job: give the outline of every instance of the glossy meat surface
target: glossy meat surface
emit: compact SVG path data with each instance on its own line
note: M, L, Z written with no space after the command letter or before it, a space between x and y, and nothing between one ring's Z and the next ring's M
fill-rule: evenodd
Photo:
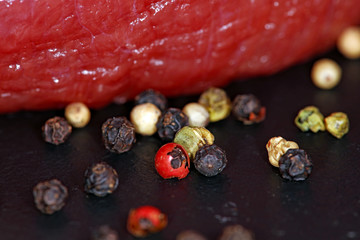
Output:
M345 27L360 22L360 2L356 0L339 1L333 0L293 0L289 1L253 0L142 0L76 0L72 1L60 0L49 1L41 0L6 0L0 2L0 97L0 112L9 112L24 109L35 109L58 108L75 101L81 101L94 108L102 107L113 101L123 102L145 89L154 88L169 96L184 94L197 93L212 85L222 86L234 79L274 73L331 47L339 34Z

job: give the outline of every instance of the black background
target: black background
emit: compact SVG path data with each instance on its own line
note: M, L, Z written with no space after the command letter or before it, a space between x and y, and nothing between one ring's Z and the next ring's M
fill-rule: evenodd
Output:
M201 175L193 168L184 180L163 180L156 172L153 161L156 151L163 143L156 137L137 137L137 142L132 151L119 155L108 152L101 142L101 125L108 118L114 116L128 116L132 106L132 101L122 106L112 105L100 110L93 110L90 124L82 129L75 129L65 144L57 146L45 143L41 136L41 127L47 119L56 115L63 116L63 111L21 112L0 116L0 239L89 239L94 228L106 223L119 232L120 239L134 239L126 230L126 221L129 209L144 205L152 205L160 208L169 218L168 226L161 232L146 239L174 239L181 230L194 229L210 239L217 239L226 225L240 224L253 231L257 239L360 239L360 116L359 112L360 98L360 60L345 60L336 50L271 76L235 82L225 88L232 100L236 94L254 93L268 110L266 120L259 124L246 126L230 117L222 121L209 124L208 129L215 135L215 143L226 151L229 164L220 175L209 178ZM314 165L312 174L305 182L292 182L281 179L277 169L268 163L265 145L270 137L281 136L288 140L294 141L311 156ZM350 132L339 140L326 132L314 133L303 133L293 123L297 111L308 105L316 105L325 116L333 112L340 111L347 113L350 120ZM90 164L104 160L114 167L119 175L120 186L112 195L102 198L87 195L83 191L84 171ZM39 181L57 178L69 188L69 196L66 206L60 211L50 216L41 214L33 203L32 189ZM342 82L333 90L320 90L311 83L309 75L312 64L319 57L329 57L335 59L343 69ZM198 95L168 99L171 107L181 107L192 101L197 101Z

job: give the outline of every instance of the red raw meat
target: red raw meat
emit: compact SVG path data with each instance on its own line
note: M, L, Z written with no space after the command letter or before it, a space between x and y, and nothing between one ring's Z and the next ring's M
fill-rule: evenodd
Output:
M99 108L115 100L125 101L145 89L154 88L169 96L182 94L197 93L212 85L222 86L236 77L242 78L273 73L333 46L336 38L345 27L360 22L360 0L339 1L335 0L169 0L51 0L5 0L0 2L0 113L9 112L24 109L37 109L58 108L74 101L81 101L92 107Z

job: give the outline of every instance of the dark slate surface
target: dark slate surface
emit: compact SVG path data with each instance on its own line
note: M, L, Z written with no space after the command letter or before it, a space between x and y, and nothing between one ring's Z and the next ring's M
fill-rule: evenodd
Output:
M267 109L267 118L263 123L246 127L232 117L217 123L210 124L208 128L215 136L215 142L226 151L229 162L224 171L216 177L208 178L201 175L193 168L190 174L183 180L163 180L156 173L153 162L154 155L162 143L157 137L139 137L136 145L130 152L119 155L110 153L102 146L100 126L108 117L124 115L128 116L132 106L131 102L122 106L112 105L99 111L92 111L92 120L86 128L74 130L69 140L63 145L53 146L44 142L41 136L41 126L47 119L56 115L63 115L63 111L22 112L0 116L0 239L15 239L72 239L76 240L89 239L92 230L102 224L107 224L119 232L121 239L134 239L126 232L126 220L129 209L143 205L155 205L169 216L169 226L160 233L146 239L174 239L181 230L192 229L201 232L209 239L217 239L224 227L233 224L241 224L253 231L257 239L360 239L360 112L360 62L347 60L334 51L324 55L338 61L343 69L343 79L339 86L329 92L315 88L309 79L309 72L314 59L272 76L233 83L225 88L233 100L236 94L252 93L258 96ZM312 175L305 182L291 182L283 180L276 169L268 163L265 145L272 136L280 136L297 142L313 159L314 166ZM340 141L326 132L314 134L300 132L292 122L298 111L308 105L316 105L325 116L336 111L346 112L350 119L350 132ZM119 175L120 185L113 195L103 198L89 196L83 192L83 173L89 165L99 161L105 161L114 167ZM32 189L38 182L56 177L68 187L70 196L63 210L51 216L42 215L33 204ZM170 99L170 106L181 107L188 102L197 100L198 95Z

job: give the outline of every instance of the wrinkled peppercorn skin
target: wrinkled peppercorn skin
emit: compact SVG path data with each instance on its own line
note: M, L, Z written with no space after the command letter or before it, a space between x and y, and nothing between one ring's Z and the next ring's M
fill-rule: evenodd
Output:
M227 94L223 89L214 87L211 87L202 93L199 98L198 102L201 104L208 110L209 114L209 118L210 122L216 122L224 119L228 117L231 112L231 101Z
M285 179L297 181L302 181L306 179L311 173L313 165L311 160L304 150L300 149L290 149L280 158L279 163L279 168L281 176Z
M129 151L132 147L135 142L136 142L136 138L135 129L132 123L124 117L114 117L108 119L103 123L102 128L102 136L104 144L107 149L112 152L119 153L123 153Z
M152 89L150 89L142 92L138 95L135 98L135 105L137 105L145 103L151 103L158 107L161 111L162 112L164 112L166 110L167 106L167 100L165 96L159 92Z
M297 116L294 121L296 125L301 131L305 132L310 130L315 133L319 131L325 131L324 118L323 116L317 107L313 106L308 106L300 110Z
M114 192L118 186L119 181L117 172L111 166L104 162L94 164L86 170L85 175L85 184L84 188L85 192L93 194L99 197L103 197Z
M160 138L164 141L171 141L173 140L176 133L183 127L187 125L188 125L188 118L180 109L174 108L168 108L162 115L157 124L158 134Z
M213 143L215 139L213 135L210 131L205 128L201 127L194 127L186 126L177 132L175 136L173 141L176 143L180 144L187 152L191 161L195 158L195 155L199 148L207 144L209 145L213 144Z
M349 132L349 120L346 113L340 112L335 112L324 119L325 123L326 129L330 134L339 139Z
M163 213L157 208L152 206L142 206L135 209L131 209L128 216L127 223L127 229L133 236L138 237L145 237L149 235L160 231L166 227L168 222L167 216Z
M255 239L253 233L247 229L240 225L232 225L224 228L223 232L219 239L220 240L253 240Z
M286 153L287 150L292 149L298 149L299 147L297 143L292 141L288 141L283 138L279 136L278 137L274 137L270 139L266 145L266 148L268 152L269 162L275 167L279 167L279 160L282 155Z
M53 180L41 182L36 185L33 190L34 201L36 205L37 209L39 209L43 213L47 214L51 214L62 209L68 196L68 191L66 187L57 179L53 179Z
M264 120L265 118L265 107L262 107L260 101L255 95L251 94L245 94L241 95L237 95L233 101L232 106L232 112L236 119L243 122L244 124L249 125L254 123L258 123Z
M52 144L57 145L64 143L68 138L70 135L72 131L72 126L67 122L65 118L59 117L54 117L49 119L48 119L42 127L42 134L45 141Z
M221 148L214 144L212 145L205 145L199 148L197 152L193 161L195 168L202 174L208 177L214 176L218 174L223 171L223 170L226 166L227 162L227 160L225 152Z

